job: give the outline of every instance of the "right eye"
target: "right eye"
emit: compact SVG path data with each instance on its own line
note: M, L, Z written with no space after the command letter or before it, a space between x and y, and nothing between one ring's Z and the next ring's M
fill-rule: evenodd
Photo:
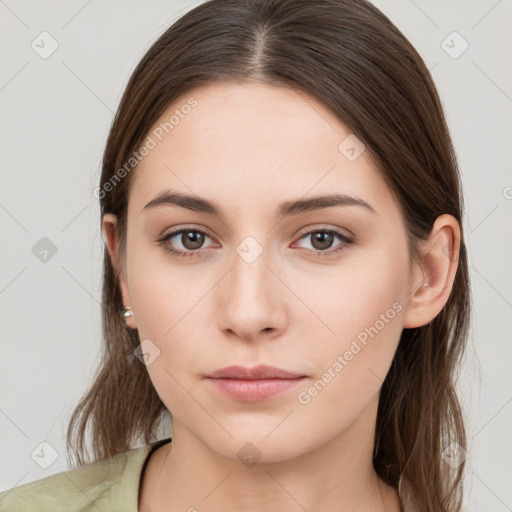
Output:
M202 246L206 237L210 238L206 232L197 228L187 228L189 229L181 228L183 229L176 230L168 234L159 241L159 244L163 247L165 251L179 257L189 257L199 255L199 250ZM177 243L181 243L183 248L175 248ZM176 242L171 242L173 238L177 238Z

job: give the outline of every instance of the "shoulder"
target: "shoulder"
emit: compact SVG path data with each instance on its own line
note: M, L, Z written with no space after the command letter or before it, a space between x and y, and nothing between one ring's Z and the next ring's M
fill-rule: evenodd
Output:
M115 456L80 466L70 470L58 473L36 481L21 485L0 493L0 511L18 512L32 510L40 512L84 512L95 511L110 512L116 510L123 510L127 512L136 512L140 474L144 463L151 449L152 443L120 453Z

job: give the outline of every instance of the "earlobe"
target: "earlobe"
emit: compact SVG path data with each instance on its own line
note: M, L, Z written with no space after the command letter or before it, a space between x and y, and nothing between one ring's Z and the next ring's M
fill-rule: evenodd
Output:
M132 308L132 305L125 270L121 264L118 250L119 246L116 233L117 217L113 214L104 214L102 220L102 228L105 239L106 247L110 257L110 260L115 271L119 277L119 285L121 290L123 302L123 306ZM130 310L132 315L124 317L124 310L122 310L118 313L125 319L127 326L133 329L137 329L133 310Z
M436 219L428 239L422 245L422 260L421 265L415 268L413 282L409 291L406 309L404 316L404 328L410 328L419 327L427 324L437 316L446 303L450 295L458 266L460 243L460 228L456 219L452 215L444 214Z

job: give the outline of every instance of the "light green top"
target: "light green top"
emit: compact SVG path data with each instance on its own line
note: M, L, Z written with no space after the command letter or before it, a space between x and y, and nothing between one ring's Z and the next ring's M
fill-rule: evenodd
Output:
M145 463L153 451L172 440L168 438L120 453L115 456L77 467L73 469L55 474L36 481L21 485L0 493L0 512L27 512L31 511L46 512L137 512L140 480Z
M49 476L45 478L16 487L0 493L0 512L138 512L138 498L140 487L140 480L147 461L152 453L161 446L170 442L172 438L166 438L116 455L112 457ZM401 497L404 502L403 512L417 512L410 502L410 492L407 485L403 485Z

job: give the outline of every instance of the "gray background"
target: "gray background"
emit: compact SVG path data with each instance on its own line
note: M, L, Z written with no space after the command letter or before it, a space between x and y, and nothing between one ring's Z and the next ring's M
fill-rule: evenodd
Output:
M0 361L0 491L68 469L64 438L68 417L92 377L100 356L100 284L102 248L98 202L92 194L99 178L100 159L112 117L132 69L152 43L173 21L198 2L148 0L144 2L83 0L61 1L0 0L0 42L2 50L0 74L1 144L0 224L1 228L0 279L1 346ZM470 343L459 386L468 419L469 436L466 504L469 511L503 512L512 510L512 436L511 329L512 307L512 196L511 149L512 73L510 68L512 0L435 1L419 0L381 0L375 2L405 34L421 54L432 73L442 99L462 171L466 208L465 229L470 259L474 309ZM46 30L58 44L56 51L45 59L30 46L34 40L39 52L51 50L50 36L38 36ZM46 236L58 251L42 262L36 251L47 244ZM469 47L459 55L466 40Z

